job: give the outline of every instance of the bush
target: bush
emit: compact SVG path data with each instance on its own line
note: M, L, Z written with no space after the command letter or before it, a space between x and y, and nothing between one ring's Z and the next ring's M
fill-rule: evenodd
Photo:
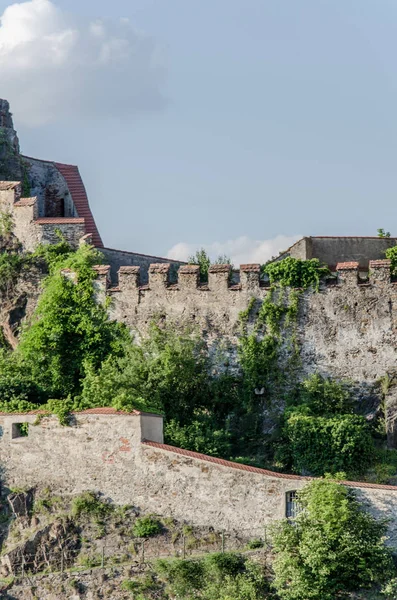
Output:
M135 521L133 527L133 535L142 538L146 537L150 537L160 534L162 529L160 521L153 517L149 515L144 517L138 517Z
M268 275L271 284L276 283L284 287L303 288L313 287L318 290L320 279L330 275L329 269L320 263L318 259L305 260L289 257L268 264L263 267L263 273Z
M87 491L74 498L72 502L72 515L77 518L83 516L87 516L99 519L103 519L114 511L114 506L106 502L105 502L94 493Z
M373 461L375 456L375 446L367 423L363 417L358 415L340 415L329 418L303 414L298 411L293 411L287 419L284 432L292 466L295 472L305 472L315 475L321 475L343 471L352 476L363 473Z
M193 595L192 592L196 592L202 590L205 584L205 571L203 562L200 560L184 560L174 559L172 560L160 560L156 562L155 569L158 574L164 578L168 584L170 591L178 597L182 598L186 595L189 599Z
M232 553L217 553L201 559L193 560L182 560L178 559L158 561L154 568L166 584L166 590L174 597L183 599L200 598L204 600L263 600L269 597L270 588L263 567L260 565L248 560L243 555Z
M297 496L302 509L292 524L285 519L273 528L273 544L275 555L273 566L275 574L274 583L281 600L332 600L349 592L370 587L387 579L393 568L391 554L384 544L384 537L386 530L385 522L375 520L372 516L361 509L352 492L338 483L328 480L319 480L309 483Z

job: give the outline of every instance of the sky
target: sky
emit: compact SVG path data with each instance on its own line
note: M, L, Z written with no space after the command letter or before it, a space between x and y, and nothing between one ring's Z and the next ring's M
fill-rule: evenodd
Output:
M397 195L397 2L393 0L110 0L34 0L16 3L0 0L0 97L9 99L23 154L78 165L87 188L90 204L106 247L184 259L202 246L214 256L227 253L236 265L242 262L264 262L303 235L375 235L380 226L397 236L395 202Z

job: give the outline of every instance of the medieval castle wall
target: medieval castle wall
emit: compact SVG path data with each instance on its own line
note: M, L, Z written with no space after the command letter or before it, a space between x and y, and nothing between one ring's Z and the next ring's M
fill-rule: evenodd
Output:
M211 526L218 530L235 530L260 528L286 516L286 492L300 490L311 478L275 473L163 445L161 416L136 412L132 414L118 413L114 409L104 408L74 413L70 427L61 426L56 417L34 414L20 415L0 414L0 457L3 483L7 487L49 487L54 494L73 495L88 490L99 492L115 503L133 505L143 511L188 522L200 526ZM389 519L389 543L397 548L397 487L360 483L346 482L370 512L376 516ZM21 436L18 423L30 423L27 436Z

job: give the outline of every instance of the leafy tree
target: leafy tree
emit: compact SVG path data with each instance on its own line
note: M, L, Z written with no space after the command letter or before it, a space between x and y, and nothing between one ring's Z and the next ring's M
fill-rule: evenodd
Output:
M319 480L309 483L297 496L302 509L292 524L286 520L282 521L273 528L273 544L275 555L273 566L275 575L274 584L281 599L286 600L333 600L361 588L368 588L375 584L386 580L392 571L393 565L390 552L384 544L386 526L384 522L375 520L371 515L361 509L353 493L342 485L330 480Z
M50 273L44 283L44 289L30 325L23 331L17 352L36 384L48 394L64 397L68 394L78 392L84 372L84 364L89 363L98 367L109 354L120 355L123 349L122 340L127 338L126 330L122 325L110 321L105 308L96 302L93 290L93 281L96 275L92 267L98 260L98 254L90 247L84 245L75 252L57 252L58 248L51 248ZM76 278L64 276L70 273L76 273Z
M139 344L126 344L123 355L119 356L110 354L99 370L92 368L90 362L83 381L81 393L77 401L80 408L92 406L114 406L119 409L148 408L164 413L167 419L176 418L181 425L189 423L195 409L207 408L209 399L209 360L205 342L191 332L179 333L170 328L162 329L152 324L148 337Z
M212 261L204 248L200 248L202 249L196 251L195 255L190 256L188 259L189 264L199 265L200 269L200 279L204 282L208 281L208 275L209 267L213 264L232 264L229 256L223 255L219 255L215 261Z
M379 238L390 238L391 236L390 232L386 232L383 228L379 228L378 230L377 228L377 234Z

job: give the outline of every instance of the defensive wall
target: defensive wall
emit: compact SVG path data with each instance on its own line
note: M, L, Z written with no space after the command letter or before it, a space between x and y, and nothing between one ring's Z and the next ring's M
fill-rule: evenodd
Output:
M304 260L316 258L327 265L331 271L335 271L337 263L348 261L356 261L359 263L360 271L368 271L369 260L377 260L385 258L385 251L389 248L397 244L397 238L388 237L336 236L305 236L290 247L287 251L282 253L276 260L280 260L288 256Z
M73 414L70 426L61 426L57 417L37 412L21 415L0 413L0 463L3 486L23 488L36 487L49 487L54 494L74 495L87 490L98 492L116 503L133 505L144 511L202 526L212 526L218 529L241 530L248 526L254 528L269 524L286 516L287 494L302 488L311 478L277 473L224 460L164 445L162 416L138 412L122 413L110 408L96 408ZM344 482L355 491L360 501L375 516L389 519L389 543L397 547L397 487L353 482ZM21 435L20 423L29 423L28 436Z
M395 423L397 412L397 391L395 383L397 350L397 285L390 277L390 260L370 261L368 277L363 280L359 275L359 262L341 263L337 264L337 278L322 282L318 291L312 290L301 291L295 333L300 355L302 375L318 372L326 376L349 380L366 414L371 415L379 405L379 380L387 374L391 383L386 391L386 401L389 443L393 446L397 446L397 435ZM119 268L117 288L110 285L109 267L101 266L96 285L103 297L111 297L110 315L141 335L145 335L149 323L154 320L166 320L181 325L188 324L196 327L208 344L223 349L224 363L233 363L241 329L240 314L254 300L249 322L253 324L264 298L270 293L269 283L260 280L260 265L241 265L239 284L230 284L230 265L216 265L210 268L208 284L200 283L198 266L188 265L179 268L177 281L169 282L170 265L154 264L149 267L149 279L147 284L140 284L140 267L123 267Z

